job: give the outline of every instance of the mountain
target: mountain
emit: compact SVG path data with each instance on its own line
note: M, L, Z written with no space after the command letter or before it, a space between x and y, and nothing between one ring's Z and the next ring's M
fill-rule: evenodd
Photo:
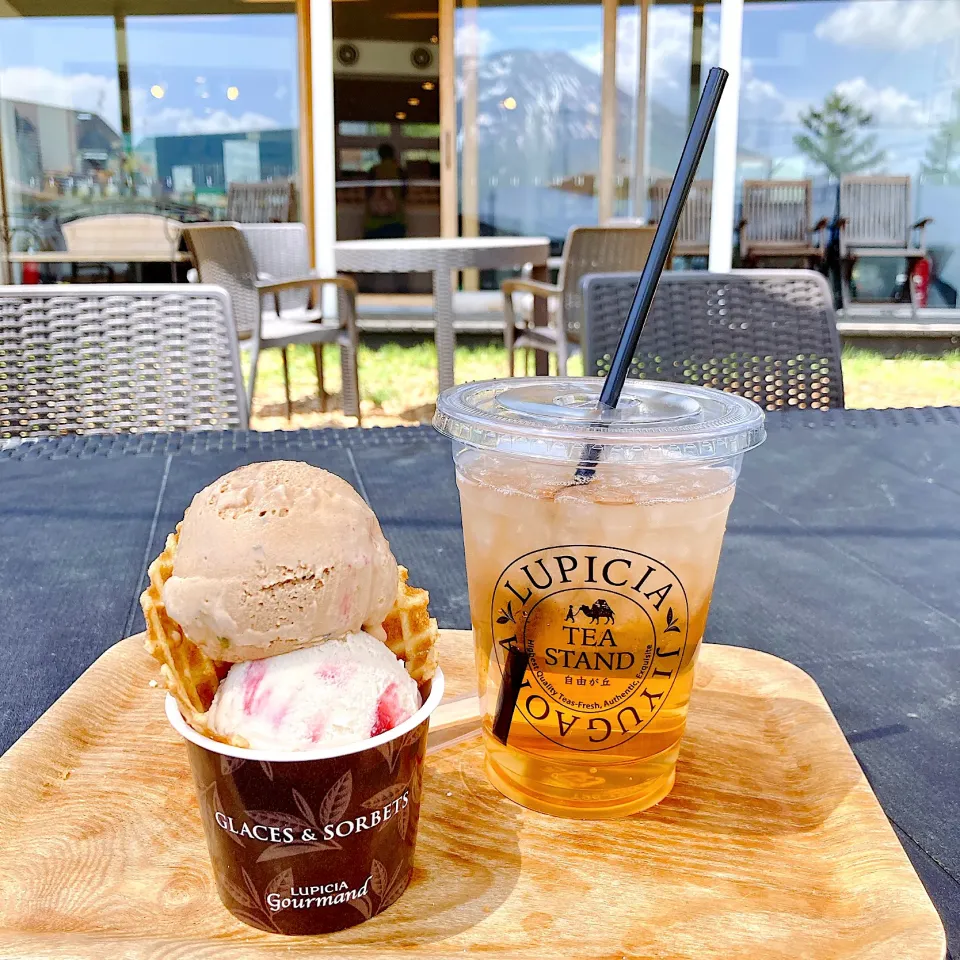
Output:
M522 184L546 184L579 174L596 174L599 161L601 77L565 51L517 50L502 51L479 59L477 67L477 123L481 181L491 178ZM686 119L655 100L649 103L650 175L668 175L678 160L686 130ZM618 172L628 173L633 138L634 98L618 89L617 124L619 145ZM460 108L464 91L462 59L458 66ZM515 110L503 105L515 100Z

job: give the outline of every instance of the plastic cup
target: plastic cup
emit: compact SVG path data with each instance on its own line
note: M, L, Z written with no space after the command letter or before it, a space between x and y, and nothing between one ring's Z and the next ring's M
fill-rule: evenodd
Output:
M554 378L493 381L459 386L440 395L434 425L452 440L461 505L488 778L504 795L534 810L567 817L597 818L626 816L658 803L672 787L693 684L695 662L705 628L725 526L744 452L764 440L763 411L750 400L706 388L646 381L627 381L617 410L599 417L601 379ZM588 483L574 480L588 450L598 463Z
M404 723L381 735L343 747L295 753L277 753L231 747L200 735L183 720L175 700L169 694L165 702L168 720L185 739L219 896L227 910L244 923L272 933L320 935L359 924L389 908L404 892L412 875L429 719L443 696L444 680L440 669L424 690L423 707Z

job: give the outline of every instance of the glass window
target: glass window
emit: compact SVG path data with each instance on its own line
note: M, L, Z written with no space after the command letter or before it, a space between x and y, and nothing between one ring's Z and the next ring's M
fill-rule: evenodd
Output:
M602 14L600 4L499 4L492 0L458 8L455 29L458 113L457 143L460 161L461 228L464 235L491 234L548 235L558 251L571 225L597 223L597 181L599 155L602 54Z
M248 15L127 17L126 25L133 124L134 157L138 189L162 205L171 204L182 216L215 216L225 209L227 188L231 182L251 182L293 177L297 169L298 85L296 19L290 14L252 14ZM182 172L175 180L175 167Z
M960 278L960 106L960 4L935 0L806 0L802 2L759 2L744 6L743 71L738 148L738 179L812 179L815 219L834 215L839 205L838 180L845 175L905 177L911 190L907 221L933 216L926 238L933 262L931 305L955 305ZM887 299L905 279L905 261L888 258L858 260L853 278L858 296ZM839 207L840 215L850 218L858 211Z
M354 0L333 5L334 59L333 74L335 117L338 127L337 158L337 239L437 237L440 233L439 168L439 6L437 0L406 0L399 5L378 0ZM428 293L433 287L430 273L412 274L370 274L357 276L361 292L384 294Z
M708 69L717 64L719 31L719 4L653 3L648 9L647 34L646 99L641 137L637 128L640 118L637 108L641 46L639 6L625 1L619 8L617 26L617 82L619 103L617 129L617 215L654 219L658 212L654 196L661 185L673 177ZM711 135L697 174L698 179L712 179L713 139ZM645 172L645 182L636 192L632 185L632 177ZM642 159L635 155L641 146L644 152Z
M406 123L401 125L401 133L404 137L413 138L425 138L434 140L438 140L440 135L440 127L439 123Z
M351 148L342 148L339 152L339 166L341 171L346 172L369 171L380 161L377 149Z
M131 212L160 213L188 221L221 216L229 183L295 177L298 157L298 75L296 18L290 4L273 4L270 13L248 12L250 5L236 4L239 12L213 15L142 15L164 10L164 4L140 2L128 16L0 17L0 124L14 249L63 248L62 223L92 215ZM86 5L83 0L62 6L79 12Z
M126 187L127 177L125 146L122 131L114 25L113 17L68 17L40 20L17 18L0 18L0 122L13 250L63 248L59 225L60 217L72 218L111 205Z
M338 131L341 136L366 136L389 137L391 128L389 123L383 123L364 121L340 121L338 124Z

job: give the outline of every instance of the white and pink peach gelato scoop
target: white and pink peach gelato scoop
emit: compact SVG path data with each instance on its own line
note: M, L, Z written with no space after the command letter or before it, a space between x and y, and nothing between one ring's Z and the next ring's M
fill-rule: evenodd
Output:
M386 645L365 632L357 632L313 646L266 659L234 664L220 685L207 717L210 727L219 735L244 738L251 749L281 751L302 751L357 742L388 731L411 717L421 705L417 684Z

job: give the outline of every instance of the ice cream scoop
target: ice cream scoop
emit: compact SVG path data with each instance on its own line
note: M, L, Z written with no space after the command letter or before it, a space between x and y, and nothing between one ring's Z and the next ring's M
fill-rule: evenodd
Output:
M251 749L297 751L352 743L384 733L411 717L421 705L417 684L407 673L402 662L380 641L366 633L360 632L275 657L233 665L218 689L207 719L212 730L224 737L243 738Z
M397 565L373 511L346 481L321 469L300 462L278 461L246 465L224 476L197 494L183 517L172 573L162 589L167 612L197 646L215 661L239 662L272 657L363 629L382 640L382 623L397 597Z

